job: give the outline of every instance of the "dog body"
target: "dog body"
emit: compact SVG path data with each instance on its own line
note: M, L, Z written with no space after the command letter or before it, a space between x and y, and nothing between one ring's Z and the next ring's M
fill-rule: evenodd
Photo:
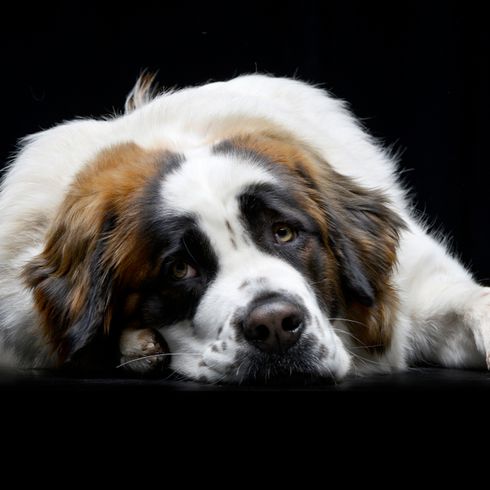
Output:
M295 80L251 75L160 95L149 101L146 83L139 83L128 100L127 114L107 120L76 120L29 137L4 178L0 199L0 362L5 365L47 368L80 359L95 349L108 365L123 363L139 372L154 369L167 353L173 371L201 381L239 382L288 376L341 378L350 373L399 370L419 361L454 367L487 367L490 349L490 290L475 283L468 271L419 223L397 178L395 162L363 130L342 103L321 90Z

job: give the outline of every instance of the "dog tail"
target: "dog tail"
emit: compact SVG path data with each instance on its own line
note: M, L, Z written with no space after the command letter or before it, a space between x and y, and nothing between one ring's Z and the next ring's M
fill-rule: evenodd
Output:
M144 71L139 77L136 83L126 99L125 104L125 113L128 114L150 102L158 93L158 88L156 82L155 84L156 73L151 73Z

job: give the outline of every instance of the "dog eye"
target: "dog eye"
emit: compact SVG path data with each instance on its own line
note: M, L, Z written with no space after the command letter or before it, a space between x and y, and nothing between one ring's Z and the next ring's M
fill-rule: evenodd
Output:
M170 274L174 280L182 280L195 277L197 276L197 271L191 266L183 260L177 258L171 265L170 270Z
M294 240L297 236L297 232L293 228L288 225L281 223L274 225L273 230L274 235L276 242L282 244L290 242Z

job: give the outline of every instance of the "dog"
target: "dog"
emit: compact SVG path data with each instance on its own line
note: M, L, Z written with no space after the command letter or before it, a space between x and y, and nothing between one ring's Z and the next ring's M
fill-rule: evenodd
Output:
M111 368L118 366L140 373L159 373L165 367L186 378L202 382L249 383L287 380L340 380L347 375L400 371L420 362L450 367L484 369L490 367L490 289L477 284L440 238L432 237L414 210L398 177L396 160L363 130L344 103L325 91L299 80L252 74L230 80L153 95L151 78L141 77L127 100L124 114L100 120L74 120L26 138L3 178L0 197L0 364L24 368L96 367Z

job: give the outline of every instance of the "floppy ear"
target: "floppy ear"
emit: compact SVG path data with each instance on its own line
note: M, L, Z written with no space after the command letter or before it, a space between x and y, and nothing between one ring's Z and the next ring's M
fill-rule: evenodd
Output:
M107 335L110 329L116 325L115 316L118 305L114 289L130 281L134 285L149 275L145 257L145 244L138 234L137 203L142 191L153 176L157 175L164 159L161 152L148 152L131 142L104 149L76 175L47 234L44 250L25 267L24 278L28 286L32 288L34 301L45 334L60 362L73 361L73 356L86 358L87 346L90 355L103 356L102 362L111 362L106 358L107 348L113 349L111 343L113 335ZM94 360L98 363L102 360L98 357ZM118 331L123 326L118 322ZM92 366L93 359L87 359Z
M60 363L71 361L74 355L98 336L108 332L112 314L111 296L112 292L112 273L104 264L104 254L106 247L106 239L114 226L114 218L110 215L91 223L79 223L73 220L77 206L61 217L50 232L43 252L26 265L24 272L25 282L32 288L35 304L41 319L44 333Z
M349 329L353 331L355 338L364 346L379 350L384 349L390 342L398 305L398 295L391 278L396 262L400 232L406 227L399 215L391 209L387 198L378 190L367 189L356 184L353 180L334 171L330 167L328 178L322 185L322 206L328 229L327 234L328 245L336 260L340 287L343 292L344 302L342 315L355 322L348 324Z
M367 308L374 305L379 295L385 288L396 260L400 232L405 226L400 216L392 210L382 192L363 188L350 179L335 172L327 187L327 194L324 207L329 230L328 234L331 247L339 263L341 282L348 300L357 302Z

